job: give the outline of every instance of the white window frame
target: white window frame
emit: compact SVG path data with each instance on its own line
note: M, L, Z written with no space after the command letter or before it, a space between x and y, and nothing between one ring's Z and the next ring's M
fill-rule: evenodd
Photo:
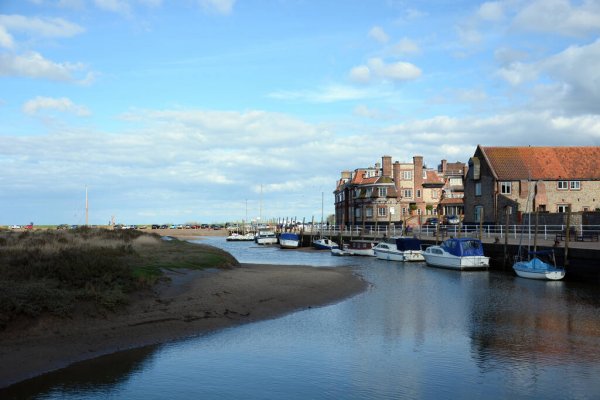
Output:
M416 198L421 198L421 191L422 190L418 189L416 191Z
M557 181L557 190L568 190L569 186L569 183L570 182L562 180L564 181Z
M387 187L381 187L377 188L379 189L379 197L386 197L387 195Z
M572 190L581 190L581 182L579 181L570 181L569 184L569 189Z
M387 215L387 207L383 206L379 206L378 209L378 217L386 217Z
M365 210L365 217L368 218L372 218L373 216L373 209L371 207L367 207Z
M402 171L402 179L405 180L412 180L412 171Z
M569 206L568 204L557 204L557 212L560 213L566 213Z
M503 194L508 194L508 195L512 194L512 182L508 181L502 181L504 182L500 182L500 193Z

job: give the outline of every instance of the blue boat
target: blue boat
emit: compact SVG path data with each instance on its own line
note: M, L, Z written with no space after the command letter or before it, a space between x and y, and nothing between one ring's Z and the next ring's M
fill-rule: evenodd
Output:
M559 280L565 277L565 270L556 266L553 250L541 250L527 253L533 258L526 260L518 260L513 264L513 269L518 276L525 278L543 280Z
M313 245L316 249L321 250L330 250L333 248L339 248L338 244L327 238L322 238L314 240L313 241Z
M281 248L287 249L296 248L300 247L301 237L299 234L290 232L284 232L286 233L281 233L279 237L279 243Z

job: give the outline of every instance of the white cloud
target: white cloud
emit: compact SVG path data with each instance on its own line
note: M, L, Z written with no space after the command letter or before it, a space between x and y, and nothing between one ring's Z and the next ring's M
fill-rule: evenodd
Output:
M26 102L23 106L23 112L30 115L34 115L43 110L54 110L73 114L81 117L90 115L90 111L84 106L78 105L74 103L66 97L58 98L43 97L39 96Z
M51 18L29 17L18 15L0 15L0 29L3 25L8 31L16 31L44 37L71 37L84 32L84 28L78 25L60 18Z
M392 47L393 54L397 55L408 54L419 53L420 49L418 44L412 40L408 38L403 38Z
M374 26L369 32L368 35L371 39L372 38L381 43L385 43L389 41L389 37L382 28L378 26Z
M569 0L536 0L526 3L527 5L518 12L514 20L514 26L525 31L533 31L551 33L557 33L570 36L579 36L587 34L600 32L600 2L591 0L585 0L576 5L572 5Z
M513 62L506 66L499 69L497 73L498 75L510 84L514 86L520 85L524 83L532 81L538 78L538 68L533 64L528 64L520 62Z
M124 15L129 15L131 12L131 7L128 1L124 0L94 0L95 5L99 8L103 10L113 12Z
M499 21L504 19L504 10L502 2L496 1L491 2L487 2L482 4L477 12L477 16L481 19L485 21Z
M385 63L381 58L372 58L368 60L367 65L358 66L353 68L350 73L350 78L356 82L363 83L367 83L376 80L381 80L385 81L389 80L394 81L402 81L415 79L421 76L422 72L420 69L413 64L405 62L401 62Z
M319 103L331 103L341 101L355 100L369 98L386 96L388 94L384 92L376 93L372 91L355 88L350 86L336 85L331 85L318 89L320 90L286 91L282 91L270 93L268 97L285 100L298 100Z
M211 12L217 12L215 13L226 15L231 13L235 4L235 0L198 0L199 5L206 11Z
M22 55L6 54L0 54L0 76L18 76L34 78L41 78L53 80L87 84L93 79L93 74L89 73L84 77L78 78L74 75L84 70L85 66L80 63L56 63L46 59L40 54L36 52L30 52Z
M10 49L14 47L14 41L12 37L2 25L0 25L0 47L2 47Z

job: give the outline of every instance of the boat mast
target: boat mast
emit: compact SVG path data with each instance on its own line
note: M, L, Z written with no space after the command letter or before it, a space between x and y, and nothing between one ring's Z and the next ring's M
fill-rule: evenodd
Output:
M322 192L322 207L321 224L321 238L323 237L324 219L324 192Z
M88 226L88 188L86 184L85 191L85 196L86 194L85 201L85 225Z

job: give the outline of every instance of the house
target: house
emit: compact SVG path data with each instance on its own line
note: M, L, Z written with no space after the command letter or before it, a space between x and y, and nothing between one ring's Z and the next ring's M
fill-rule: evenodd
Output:
M440 212L439 203L447 189L450 194L449 181L446 176L446 161L442 160L443 169L434 169L428 168L424 165L422 156L414 156L411 163L392 162L392 156L383 156L381 162L371 167L354 169L354 171L343 171L334 191L336 225L349 226L371 226L401 223L416 224L420 223L420 216L436 215ZM462 171L465 165L461 163L453 163L450 170L454 171L456 166ZM462 199L460 198L458 208L462 211ZM458 186L462 187L462 175ZM455 176L453 172L447 176Z
M600 147L595 146L581 147L490 147L478 145L473 156L469 161L469 168L465 179L464 190L465 223L504 224L508 218L510 224L518 223L522 213L537 211L551 213L565 213L568 207L574 212L600 210Z

